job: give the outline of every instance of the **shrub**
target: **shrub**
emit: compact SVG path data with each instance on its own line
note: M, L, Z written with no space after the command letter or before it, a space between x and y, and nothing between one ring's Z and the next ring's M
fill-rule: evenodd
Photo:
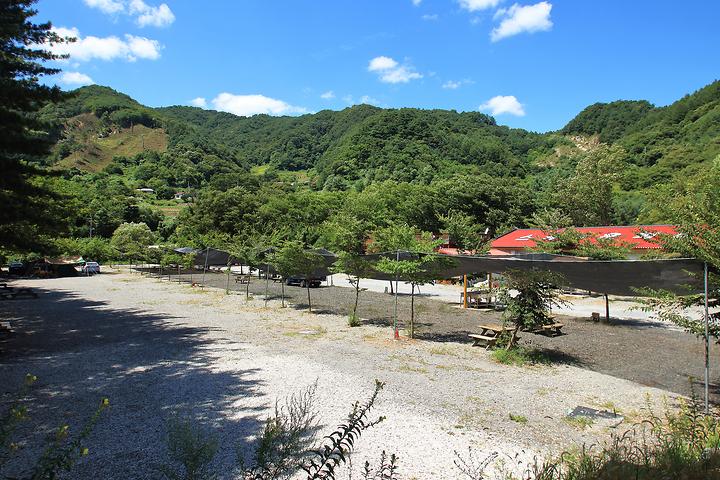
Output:
M492 351L491 356L496 362L507 365L514 365L518 366L542 364L550 364L551 362L547 354L537 349L520 346L516 346L508 350L503 348L496 349Z
M360 318L355 314L354 313L350 313L348 317L348 326L351 327L356 327L361 325Z

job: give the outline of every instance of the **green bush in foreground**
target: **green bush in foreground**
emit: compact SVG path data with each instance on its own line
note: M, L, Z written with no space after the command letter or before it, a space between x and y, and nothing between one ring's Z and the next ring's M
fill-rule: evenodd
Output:
M539 350L522 346L516 346L508 350L501 348L491 351L491 358L495 361L502 364L520 366L529 365L544 364L546 365L551 363L550 359L547 354Z
M483 458L471 451L465 456L457 454L456 465L466 478L477 480L495 478L506 480L667 480L673 479L692 480L720 480L720 418L716 412L712 415L705 415L699 402L694 398L689 402L682 404L678 411L667 410L662 417L657 415L649 408L649 418L620 435L614 435L608 443L565 453L558 458L552 458L533 465L519 476L507 472L499 476L492 477L485 473L497 456L495 452Z

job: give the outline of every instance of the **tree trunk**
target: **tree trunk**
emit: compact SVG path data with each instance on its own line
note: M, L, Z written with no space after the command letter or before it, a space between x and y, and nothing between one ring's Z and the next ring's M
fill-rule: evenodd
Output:
M411 282L411 309L409 336L411 339L414 338L414 298L415 284Z
M178 282L180 285L181 281L181 267L178 263Z
M353 311L353 316L356 316L357 308L358 310L359 294L360 289L359 285L359 281L360 279L358 276L356 279L355 290L356 296L355 294L355 299Z
M308 302L308 311L311 312L312 312L311 306L310 289L310 281L306 281L307 296Z
M281 302L282 308L285 308L285 296L284 292L285 280L283 277L281 284Z
M394 294L393 285L393 281L391 280L389 281L390 285L390 294Z
M606 316L606 320L609 324L610 320L609 303L609 301L608 294L606 293L604 293L605 301Z
M517 335L520 328L520 325L518 324L513 331L513 332L507 346L506 345L506 350L509 351L514 345L516 341Z
M230 267L228 267L226 285L226 295L229 295L229 289L231 272Z
M249 273L247 277L246 290L246 302L250 301L249 300L249 288L251 276Z

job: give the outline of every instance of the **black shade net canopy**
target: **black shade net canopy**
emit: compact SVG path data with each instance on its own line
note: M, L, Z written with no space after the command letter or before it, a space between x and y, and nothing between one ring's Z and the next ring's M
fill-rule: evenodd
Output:
M561 277L564 286L590 291L617 295L642 296L642 289L663 290L679 294L697 294L703 292L703 263L695 259L617 260L594 260L583 257L545 254L532 254L505 256L473 256L465 255L449 256L438 254L420 254L404 251L364 255L369 262L374 263L384 257L403 260L417 258L421 255L436 255L452 259L448 266L437 272L437 280L476 274L534 270L553 272ZM196 250L196 266L219 266L236 265L240 263L230 253L212 248ZM325 266L313 275L326 277L330 272L330 268L337 258L335 254L323 249L309 250L325 258ZM376 271L370 278L384 280L394 280L393 276Z

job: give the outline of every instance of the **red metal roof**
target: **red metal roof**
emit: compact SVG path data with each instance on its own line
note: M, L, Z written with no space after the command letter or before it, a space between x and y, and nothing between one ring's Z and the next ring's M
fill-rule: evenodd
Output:
M582 233L589 233L595 238L612 238L630 245L635 249L661 249L660 245L652 241L654 236L660 234L677 235L677 226L669 225L641 225L639 226L613 226L591 227L577 227L576 230ZM534 239L545 238L549 235L540 229L517 229L492 241L492 248L526 248L535 246Z

